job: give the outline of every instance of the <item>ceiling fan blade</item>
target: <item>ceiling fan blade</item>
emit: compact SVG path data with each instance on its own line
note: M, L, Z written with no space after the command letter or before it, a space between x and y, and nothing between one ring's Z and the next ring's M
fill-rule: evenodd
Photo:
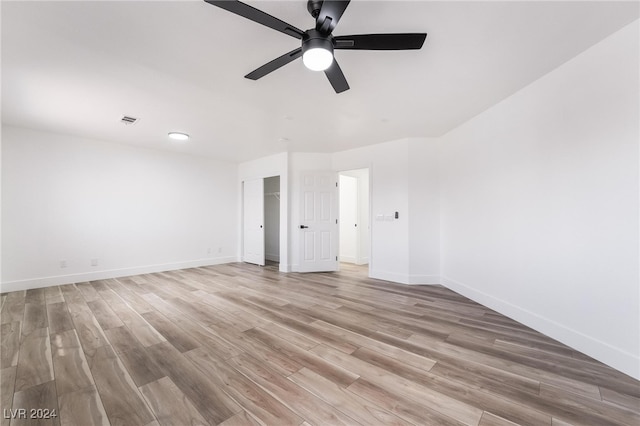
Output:
M342 15L349 4L351 0L342 1L324 0L320 11L316 19L316 30L317 30L324 34L329 34L333 31Z
M302 55L302 48L297 48L292 51L285 54L258 68L245 76L245 78L253 80L257 80L287 64L298 58Z
M345 91L349 89L349 86L343 73L337 62L334 57L333 62L329 68L324 71L326 75L334 89L336 93L340 93Z
M233 0L204 0L208 3L258 23L301 40L304 32L294 26L287 23L264 12L242 2Z
M401 50L420 49L423 45L427 35L426 33L404 33L402 34L368 34L360 35L340 36L334 37L334 49L340 49L363 50Z

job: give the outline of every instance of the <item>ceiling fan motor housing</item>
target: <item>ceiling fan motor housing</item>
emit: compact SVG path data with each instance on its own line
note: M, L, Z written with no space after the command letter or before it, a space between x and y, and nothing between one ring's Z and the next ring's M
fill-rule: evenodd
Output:
M308 50L315 48L320 48L324 49L328 51L333 55L334 48L333 41L333 37L330 35L324 35L318 31L314 29L309 30L305 31L302 41L302 50L303 54Z
M307 4L307 9L308 11L314 19L317 18L318 15L321 9L323 1L321 0L309 0Z

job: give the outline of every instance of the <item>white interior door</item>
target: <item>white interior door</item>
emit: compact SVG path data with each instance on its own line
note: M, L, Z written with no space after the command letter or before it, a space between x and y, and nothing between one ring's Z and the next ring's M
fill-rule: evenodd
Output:
M321 272L338 270L338 228L337 177L335 173L327 171L328 172L303 172L301 182L301 210L300 214L301 222L299 226L301 251L298 271L303 272Z
M264 208L264 179L255 179L244 181L243 194L243 261L263 266L265 265Z
M339 257L342 262L356 263L358 258L359 233L358 224L358 180L354 177L343 175L339 175Z

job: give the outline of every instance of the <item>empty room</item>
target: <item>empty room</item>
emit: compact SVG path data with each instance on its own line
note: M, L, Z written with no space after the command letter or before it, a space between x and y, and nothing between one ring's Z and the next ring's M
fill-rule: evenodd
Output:
M640 4L636 1L455 1L188 0L180 1L1 1L1 225L0 426L33 425L410 425L640 425Z

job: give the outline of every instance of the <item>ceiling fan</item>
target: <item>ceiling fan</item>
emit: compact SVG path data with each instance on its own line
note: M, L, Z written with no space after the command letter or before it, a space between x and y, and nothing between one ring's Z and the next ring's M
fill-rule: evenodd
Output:
M340 36L332 36L333 32L350 1L318 0L308 0L307 9L316 22L314 28L303 31L281 20L242 2L233 0L204 0L208 3L293 37L301 40L301 46L269 62L246 75L245 78L256 80L270 73L302 56L306 67L315 71L324 71L337 94L349 89L348 83L333 54L334 49L355 50L399 50L420 49L426 39L427 33L413 33L371 34Z

